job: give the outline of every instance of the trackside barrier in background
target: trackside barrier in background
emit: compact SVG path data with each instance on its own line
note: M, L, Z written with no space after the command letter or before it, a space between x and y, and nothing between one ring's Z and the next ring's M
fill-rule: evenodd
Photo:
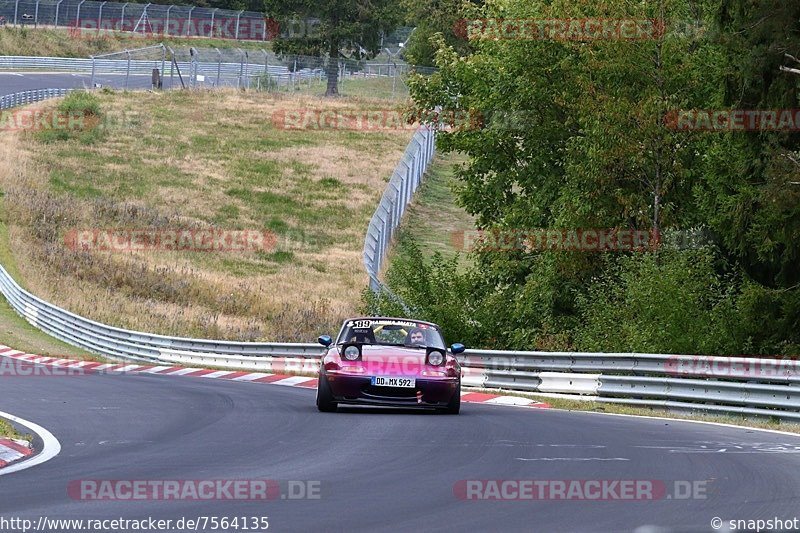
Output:
M121 89L150 89L150 75L157 68L167 82L163 88L168 89L188 86L205 88L229 86L270 91L294 89L317 82L321 86L327 80L328 58L286 54L279 55L265 49L173 47L158 44L102 54L87 58L74 58L19 56L0 56L0 71L23 72L63 72L90 75L89 86L123 83ZM382 78L391 86L392 97L404 97L407 93L405 79L411 72L426 75L436 70L428 67L415 67L399 62L388 63L379 59L365 60L339 58L337 71L341 90L353 81Z
M0 110L2 110L37 102L51 98L62 97L74 89L65 89L43 89L26 91L0 96Z
M399 225L404 213L423 177L435 153L435 129L422 125L415 133L402 158L394 171L389 183L369 224L365 240L363 256L365 266L370 279L370 288L374 291L387 290L380 281L378 277L395 230Z
M729 414L753 415L800 421L800 366L770 359L634 354L468 350L461 356L465 386L538 393L553 393L605 402ZM315 372L323 349L316 343L264 343L224 341L163 336L108 326L79 316L39 299L23 289L0 266L0 290L15 310L34 326L65 342L98 353L115 357L150 362L273 372Z

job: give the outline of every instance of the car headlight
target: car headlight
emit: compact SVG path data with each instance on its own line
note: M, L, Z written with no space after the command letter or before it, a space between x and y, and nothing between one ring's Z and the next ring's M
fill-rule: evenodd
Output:
M444 360L444 353L437 351L431 351L428 356L428 364L435 366L439 366L443 364Z
M343 355L346 360L350 361L354 361L358 359L360 355L360 352L357 346L349 346L345 348Z

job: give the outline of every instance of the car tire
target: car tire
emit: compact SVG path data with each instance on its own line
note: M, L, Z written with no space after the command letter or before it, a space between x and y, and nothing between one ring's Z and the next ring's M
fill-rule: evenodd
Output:
M318 380L318 385L317 389L316 402L319 412L336 412L338 405L333 399L329 384L324 374L320 373Z
M447 414L459 414L460 410L461 400L461 384L459 383L453 396L446 407L443 412Z

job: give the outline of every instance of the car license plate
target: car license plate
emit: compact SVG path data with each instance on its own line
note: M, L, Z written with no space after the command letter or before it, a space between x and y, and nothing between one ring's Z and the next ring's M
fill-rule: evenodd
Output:
M405 388L415 388L415 378L394 377L374 376L371 379L371 384L374 386L396 387Z

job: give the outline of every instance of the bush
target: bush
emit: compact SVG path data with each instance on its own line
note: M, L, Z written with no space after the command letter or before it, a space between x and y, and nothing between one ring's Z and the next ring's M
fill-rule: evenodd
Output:
M431 321L441 326L449 342L460 342L474 346L480 341L480 328L475 316L471 288L474 284L470 273L458 272L458 257L446 260L437 252L427 262L418 244L411 237L403 236L396 247L387 276L387 283L394 295L382 294L377 296L365 290L365 314L405 317ZM407 313L403 304L409 309Z
M61 127L46 128L35 132L35 137L39 142L50 143L75 139L84 144L91 144L101 139L103 132L102 124L104 117L101 111L99 101L93 94L83 91L75 91L68 94L58 105L56 109L60 120L65 125Z
M603 274L594 279L587 292L577 298L583 323L576 329L575 336L578 349L588 351L614 351L654 353L715 354L741 354L740 313L736 306L739 283L735 276L720 274L717 269L718 259L713 248L707 247L697 250L666 250L656 253L608 258Z

